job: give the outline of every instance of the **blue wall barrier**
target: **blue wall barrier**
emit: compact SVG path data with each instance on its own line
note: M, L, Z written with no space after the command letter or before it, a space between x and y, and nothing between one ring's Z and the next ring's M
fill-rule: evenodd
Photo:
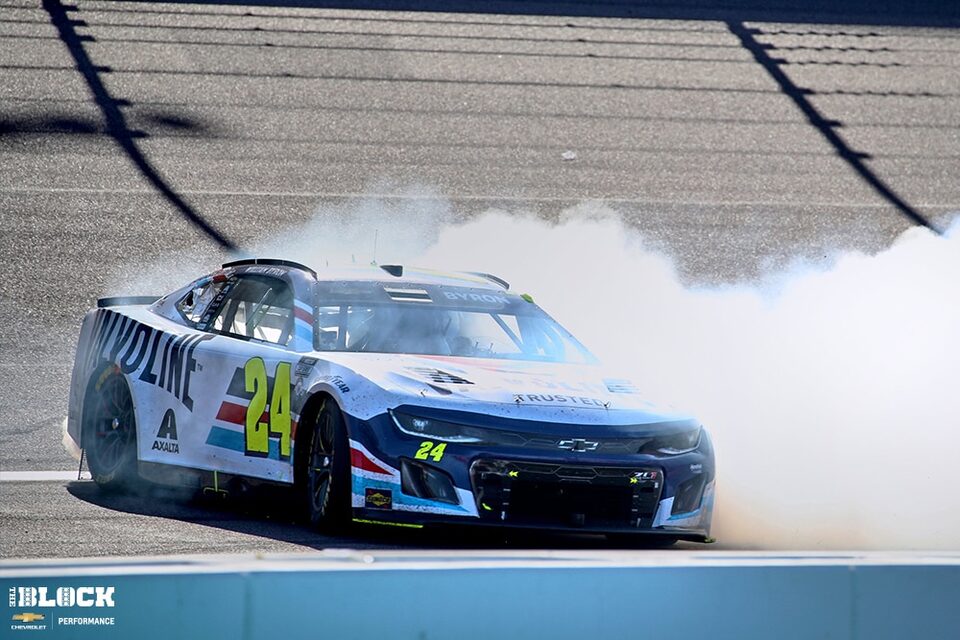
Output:
M884 554L799 556L760 554L687 552L569 552L518 554L451 554L343 552L300 556L177 558L149 560L0 562L0 583L9 603L0 636L47 638L306 638L392 638L468 640L486 638L718 639L775 638L779 639L844 638L861 640L960 639L960 554L909 556ZM59 588L65 603L82 592L84 602L93 601L95 588L112 589L113 607L20 606L19 595L44 593L53 605ZM44 615L43 620L12 619L25 614ZM113 624L90 624L99 618L113 618ZM45 625L41 635L25 627Z

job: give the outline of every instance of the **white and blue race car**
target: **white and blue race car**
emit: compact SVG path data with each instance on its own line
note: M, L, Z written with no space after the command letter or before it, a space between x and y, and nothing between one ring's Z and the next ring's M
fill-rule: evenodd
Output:
M705 540L709 537L715 482L714 454L708 434L694 418L656 409L629 380L609 377L588 350L525 295L512 294L505 281L487 274L443 274L389 265L317 272L305 266L282 260L254 259L233 262L161 298L104 298L86 315L81 329L70 392L68 434L83 451L95 482L112 489L140 479L220 491L266 482L293 485L306 518L320 527L355 521L419 527L435 523L476 524L661 536L660 540Z

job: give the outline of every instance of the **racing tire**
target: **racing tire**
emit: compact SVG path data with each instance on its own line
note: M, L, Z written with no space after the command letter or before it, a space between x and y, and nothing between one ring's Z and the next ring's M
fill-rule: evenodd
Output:
M304 502L306 520L311 527L330 531L341 529L348 524L351 509L350 462L350 450L342 414L332 401L326 400L311 425L311 432L308 440L304 474Z
M83 445L86 455L88 468L94 481L103 489L112 490L132 489L138 480L137 463L137 442L136 419L132 397L125 379L119 373L106 370L91 390L85 404L83 427Z

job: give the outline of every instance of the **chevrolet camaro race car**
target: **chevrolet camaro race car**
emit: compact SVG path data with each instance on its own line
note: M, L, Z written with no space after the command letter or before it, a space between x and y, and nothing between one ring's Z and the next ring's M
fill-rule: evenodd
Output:
M627 379L609 377L588 350L525 295L511 293L506 282L487 274L443 274L391 265L316 272L306 266L282 260L251 259L232 262L162 298L104 298L83 320L70 389L68 436L82 449L94 481L111 489L141 479L220 492L253 483L291 484L307 520L321 528L353 521L418 527L431 524L473 524L660 536L662 541L708 539L715 485L714 455L708 434L694 418L658 409Z

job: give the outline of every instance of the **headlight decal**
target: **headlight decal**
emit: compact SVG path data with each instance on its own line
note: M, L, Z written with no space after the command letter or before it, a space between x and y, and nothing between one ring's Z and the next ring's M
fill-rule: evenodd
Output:
M677 455L690 452L699 447L703 427L698 425L695 429L687 430L667 435L654 437L646 444L641 448L640 453L655 455Z
M448 442L463 443L478 443L485 442L485 430L435 419L409 415L391 410L388 412L399 430L410 435Z

